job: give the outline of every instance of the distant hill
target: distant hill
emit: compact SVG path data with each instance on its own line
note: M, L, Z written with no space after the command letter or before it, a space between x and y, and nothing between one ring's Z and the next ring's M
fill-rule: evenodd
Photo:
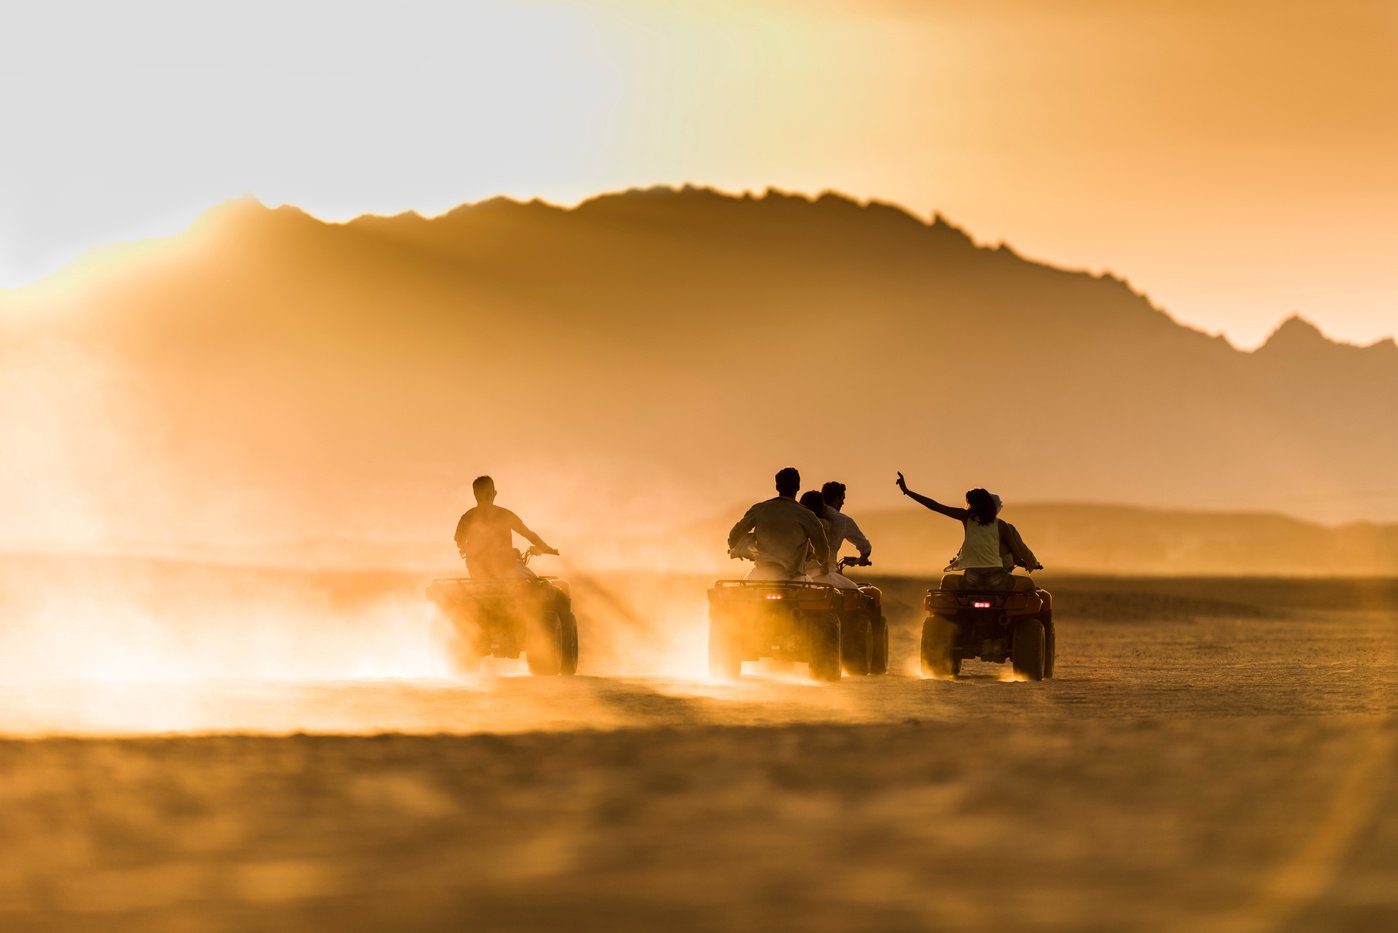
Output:
M1008 508L1003 516L1016 525L1051 575L1323 577L1398 577L1398 524L1354 523L1330 527L1277 514L1193 512L1095 504L1029 503ZM203 562L223 566L283 567L316 570L400 571L424 577L462 573L452 545L439 534L422 540L322 539L270 540L251 551L243 541L225 545L189 542L166 548L152 548L136 542L116 542L123 560L140 558ZM541 572L569 574L578 566L599 570L650 570L693 573L715 577L743 576L752 565L726 558L724 539L743 507L738 504L701 522L655 533L632 528L593 529L575 538L557 539L564 549L562 559L546 558L536 565ZM960 525L908 502L903 507L854 514L874 544L874 566L855 575L937 576L960 545ZM845 545L842 554L854 555L853 545Z
M1398 577L1398 524L1356 523L1330 527L1277 514L1180 511L1113 505L1066 503L1010 504L1002 516L1016 526L1050 574L1099 574L1133 576L1217 576ZM874 545L872 570L863 573L927 576L939 573L956 553L961 541L960 524L905 500L900 508L851 512ZM701 564L721 574L742 575L750 564L722 560L723 541L741 509L736 507L668 539L677 557L671 563ZM842 554L855 554L853 545L845 545Z
M940 217L927 223L893 206L778 194L735 197L690 187L609 194L572 209L494 199L427 220L414 214L327 225L293 209L238 202L213 210L183 236L133 253L117 266L80 263L60 280L0 296L0 431L8 456L0 471L0 505L10 517L0 541L202 541L251 547L273 539L421 540L448 535L475 473L495 473L505 502L550 536L575 541L699 521L723 503L764 497L774 469L793 462L813 481L835 476L851 484L865 512L895 505L891 471L903 468L917 487L941 496L984 484L1014 501L1077 500L1200 510L1281 511L1334 521L1398 519L1398 434L1391 427L1398 390L1398 347L1338 345L1295 317L1253 354L1176 323L1121 280L1056 269L974 241Z
M1143 575L1371 576L1398 576L1398 526L1359 523L1328 527L1277 514L1174 511L1086 504L1028 504L1007 509L1004 517L1016 525L1038 557L1051 571ZM958 524L914 506L906 510L874 512L862 519L862 527L878 545L879 569L900 573L925 572L928 557L933 563L953 556L961 540Z

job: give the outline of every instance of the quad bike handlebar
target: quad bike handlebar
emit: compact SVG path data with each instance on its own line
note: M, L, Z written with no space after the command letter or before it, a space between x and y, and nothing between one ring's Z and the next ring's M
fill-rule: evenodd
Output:
M520 553L520 560L523 565L527 566L531 558L536 556L547 555L557 556L560 552L554 548L545 548L537 546L533 546Z
M872 562L866 557L845 556L839 560L837 567L837 571L843 571L846 567L855 566L863 567L872 566Z

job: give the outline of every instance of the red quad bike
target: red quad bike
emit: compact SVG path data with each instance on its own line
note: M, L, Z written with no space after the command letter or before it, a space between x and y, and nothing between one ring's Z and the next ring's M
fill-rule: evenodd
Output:
M837 682L843 672L855 675L887 672L887 627L881 613L881 594L876 587L863 586L856 590L843 590L827 584L796 581L719 580L709 592L709 669L713 676L731 680L740 677L743 661L767 658L808 663L810 676L817 681ZM840 569L857 560L848 557L840 562Z
M544 577L475 581L468 578L446 578L433 580L426 593L452 625L451 660L457 673L472 673L478 669L481 659L487 656L517 658L523 650L531 675L573 675L577 669L579 650L577 623L572 611L569 585L556 577ZM541 552L532 547L519 558L526 567L530 558Z
M938 588L928 590L924 604L928 614L923 626L921 645L921 670L926 677L949 678L958 675L964 659L977 659L994 663L1010 661L1016 675L1035 682L1053 676L1055 641L1051 594L1033 583L1029 577L1013 577L1017 584L1013 591L973 591L966 588L961 573L945 574Z

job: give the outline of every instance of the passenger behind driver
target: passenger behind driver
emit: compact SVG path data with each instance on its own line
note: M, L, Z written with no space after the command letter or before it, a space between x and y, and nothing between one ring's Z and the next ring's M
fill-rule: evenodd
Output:
M867 564L872 550L871 544L852 518L842 512L846 497L846 487L843 483L832 481L824 484L821 489L821 495L826 508L824 516L827 521L831 559L832 563L838 565L839 552L843 542L847 540L854 544L859 554L859 564Z
M813 548L808 548L805 571L811 582L824 584L846 589L858 589L856 583L833 568L828 572L822 572L821 564L816 560ZM813 490L802 494L799 500L800 504L816 516L829 537L831 530L831 523L822 493ZM834 551L833 546L831 552L832 558Z
M800 487L800 474L795 468L787 467L778 472L775 477L777 496L753 505L730 531L728 542L730 557L750 556L756 563L747 580L783 580L806 579L805 567L808 549L814 551L815 566L824 574L830 571L829 547L824 529L818 517L797 502L796 495Z
M496 490L492 477L480 476L471 484L478 505L461 516L455 534L455 541L473 580L532 579L536 576L520 562L518 553L513 546L512 534L518 534L528 540L540 553L557 554L556 550L550 547L536 534L526 527L513 511L494 505Z

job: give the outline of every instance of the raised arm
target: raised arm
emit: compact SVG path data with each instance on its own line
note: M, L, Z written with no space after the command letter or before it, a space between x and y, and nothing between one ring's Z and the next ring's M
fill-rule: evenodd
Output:
M902 493L927 508L951 518L962 521L968 518L970 514L967 509L948 506L941 504L930 498L911 491L907 486L902 473L898 472L896 483Z

